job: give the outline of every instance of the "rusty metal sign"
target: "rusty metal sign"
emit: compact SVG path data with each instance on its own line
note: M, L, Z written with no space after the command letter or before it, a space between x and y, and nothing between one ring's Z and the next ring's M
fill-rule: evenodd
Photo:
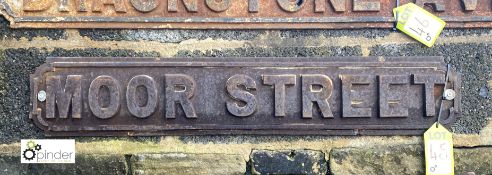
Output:
M408 135L421 134L436 121L440 113L440 122L448 126L455 121L460 110L460 80L456 73L448 71L442 57L407 57L403 58L357 57L343 58L205 58L201 59L141 58L51 58L31 76L31 90L32 104L31 119L50 136L145 135L229 134L350 135L380 135L401 134ZM449 93L443 95L444 85Z
M193 29L197 28L204 29L215 28L224 29L301 28L385 28L392 27L394 21L392 9L398 4L404 4L412 2L424 7L449 23L446 27L492 27L492 1L488 0L0 0L2 7L1 13L11 22L11 27L50 28L186 28Z

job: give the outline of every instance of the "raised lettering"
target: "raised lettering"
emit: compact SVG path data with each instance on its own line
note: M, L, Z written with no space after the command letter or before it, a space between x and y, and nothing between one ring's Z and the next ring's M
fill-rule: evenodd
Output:
M82 103L81 92L82 94L81 83L82 75L68 75L65 84L64 88L62 88L61 80L61 76L50 76L46 78L47 93L46 100L46 118L55 118L55 113L57 107L59 118L68 118L68 114L71 106L71 114L72 118L81 118Z
M321 111L322 116L325 118L334 118L328 101L332 94L333 89L333 85L332 81L328 76L324 75L302 75L302 94L303 114L302 118L312 118L313 114L313 103L317 103Z
M371 1L363 0L353 0L353 11L380 11L381 7L381 5L380 0L369 0Z
M257 109L257 101L255 95L248 91L256 90L257 86L255 80L250 77L246 75L234 75L227 80L226 84L226 88L229 95L234 101L227 101L226 104L227 110L233 115L239 117L244 117L252 115ZM238 105L239 102L245 105Z
M249 0L248 7L249 12L254 13L258 12L260 7L259 6L259 0Z
M95 12L102 12L104 6L107 5L113 5L115 9L116 12L125 13L127 12L126 7L124 1L125 0L94 0L92 6L93 4L92 11Z
M69 0L59 0L59 4L58 9L60 12L68 12L70 11L69 6ZM82 12L86 12L87 10L86 0L75 0L76 3L77 11Z
M67 12L69 11L68 6L68 0L59 0L59 2L58 11L63 12Z
M436 114L436 108L434 92L435 88L435 85L438 84L444 85L445 83L445 79L444 75L420 75L416 74L418 75L414 75L414 84L423 84L424 86L425 102L426 116L435 116Z
M445 0L416 0L415 4L419 6L429 5L432 5L435 11L440 12L444 12L445 10Z
M87 10L87 5L86 0L76 0L76 6L78 7L78 11L81 12L86 12Z
M370 104L367 103L368 99L375 99L370 97L373 92L368 89L357 91L352 88L355 86L363 86L366 88L370 88L372 83L376 78L371 76L355 75L341 75L340 77L342 81L342 91L343 117L372 117L372 108L368 107Z
M52 0L23 0L23 10L26 11L42 11L47 10L50 6L51 8L52 2L53 4Z
M474 11L476 9L478 1L476 0L462 0L464 7L466 11Z
M166 88L165 86L166 102L166 118L176 118L176 104L180 104L185 114L186 118L197 118L197 116L193 105L190 100L194 95L195 91L196 83L193 78L187 75L179 74L169 74L165 76L165 82Z
M107 119L111 118L116 115L120 108L120 86L117 80L110 76L99 76L93 80L90 85L88 94L88 98L89 106L93 114L97 117L101 119ZM109 95L109 99L103 98L105 97L101 95L101 91L103 88L107 90L104 94Z
M335 12L344 12L346 9L346 0L315 0L315 12L325 12L326 6L327 1L329 1Z
M212 10L216 12L221 12L227 10L231 5L231 0L206 0L206 5Z
M127 101L128 108L130 113L136 117L141 118L146 118L153 114L156 110L158 99L158 95L157 90L154 79L152 77L145 75L140 75L132 78L129 83L127 87L126 97ZM138 96L137 93L139 87L144 87L146 92L145 95ZM140 99L146 99L143 105L138 102L143 100Z
M300 10L304 5L306 0L277 0L278 3L280 7L284 10L288 12L295 12Z
M294 75L264 75L263 78L263 83L267 85L270 85L274 87L274 92L275 116L277 116L281 117L286 116L285 110L286 86L289 85L295 85L296 83L296 76Z
M158 6L160 1L154 0L130 0L131 3L135 9L141 12L149 12L153 10Z
M58 11L63 12L68 12L70 11L69 4L69 0L58 0ZM86 12L87 10L86 0L75 0L75 4L77 7L77 11L82 12Z
M188 12L196 12L198 11L197 4L197 0L181 0ZM177 12L178 10L178 0L168 0L168 11L171 12Z
M379 77L380 109L380 117L408 117L408 99L409 81L409 77L407 76L398 75L398 76L383 75Z

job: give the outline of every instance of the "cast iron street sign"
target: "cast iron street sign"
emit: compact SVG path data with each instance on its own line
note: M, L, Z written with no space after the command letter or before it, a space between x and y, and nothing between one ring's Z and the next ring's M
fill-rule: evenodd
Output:
M396 0L0 0L3 7L2 13L11 23L11 27L56 28L201 28L218 28L222 29L235 28L352 28L391 28L394 21L392 9L397 5ZM401 4L413 2L426 8L449 23L446 27L492 27L492 0L399 0Z
M442 57L407 57L403 58L361 57L343 58L212 58L195 59L147 58L51 58L31 76L32 111L30 116L38 126L44 130L47 135L162 135L205 134L279 134L302 135L308 134L327 135L378 135L401 134L410 135L421 134L436 121L440 112L439 107L442 101L441 122L449 126L455 121L459 113L460 91L459 76L447 69ZM454 89L458 95L454 100L441 100L445 83L448 89Z

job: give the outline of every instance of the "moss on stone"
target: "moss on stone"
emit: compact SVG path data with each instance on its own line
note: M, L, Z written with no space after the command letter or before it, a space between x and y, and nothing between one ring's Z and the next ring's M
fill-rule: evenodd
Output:
M455 174L465 174L469 172L473 172L478 175L479 174L492 174L492 148L482 147L484 148L475 148L459 149L455 149L454 155L455 159Z
M56 175L79 174L89 174L112 175L126 175L128 171L128 168L126 163L126 159L124 155L117 155L111 154L105 155L83 154L76 154L76 164L21 164L19 155L9 154L0 154L0 166L1 174L45 174Z
M323 152L315 150L253 150L250 157L251 174L295 174L318 175L323 175L327 173L327 164L325 159L325 155Z
M246 170L246 160L243 159L241 155L229 154L198 154L176 153L166 153L162 154L141 154L131 155L130 164L133 174L168 174L172 175L174 174L178 175L185 174L195 175L204 174L244 174Z
M331 173L336 174L424 174L424 156L422 147L418 145L400 145L398 146L389 147L357 148L349 148L333 149L330 154L330 167Z

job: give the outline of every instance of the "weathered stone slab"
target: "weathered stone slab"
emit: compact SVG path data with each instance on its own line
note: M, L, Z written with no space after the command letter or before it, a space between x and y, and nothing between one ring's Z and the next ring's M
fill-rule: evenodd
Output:
M130 160L130 164L133 174L137 175L142 174L159 174L174 175L172 174L180 175L185 174L189 175L208 174L221 175L243 174L246 170L246 161L241 155L229 154L197 154L175 153L167 153L165 154L137 154L132 156Z
M402 145L402 146L367 148L351 148L333 149L330 158L330 169L334 175L341 174L425 174L425 168L424 155L422 146L416 145ZM459 175L472 172L476 174L492 174L492 148L454 148L455 162L455 174Z
M97 155L81 154L77 154L76 159L76 164L20 164L20 155L6 154L0 154L0 174L47 174L54 175L61 174L59 175L78 174L89 174L112 175L126 175L128 171L126 164L125 157L122 155Z
M26 174L27 166L29 164L21 164L20 161L20 156L15 156L11 154L0 154L0 174Z
M455 174L459 175L464 173L473 172L477 175L482 174L492 174L492 148L466 148L462 149L455 149L454 155L455 157Z
M422 147L417 145L407 145L403 146L386 147L370 148L351 148L333 149L330 154L330 161L329 163L331 172L335 175L360 174L397 174L401 175L406 174L424 174L424 155Z
M324 153L320 151L304 150L279 151L259 150L254 150L250 156L251 162L251 173L254 174L311 174L323 174L323 175L327 173L327 166Z

